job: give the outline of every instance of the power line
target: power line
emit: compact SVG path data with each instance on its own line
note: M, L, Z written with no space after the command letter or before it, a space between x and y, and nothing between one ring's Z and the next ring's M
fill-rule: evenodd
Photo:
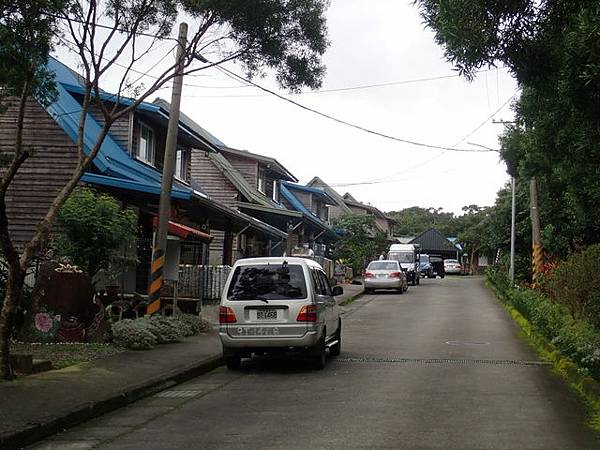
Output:
M460 74L454 74L452 75L448 75L424 78L401 80L378 83L352 86L337 88L323 89L312 91L304 91L295 93L285 94L291 96L341 92L376 88L390 86L412 84L460 77ZM235 98L258 97L263 97L269 94L233 94L229 95L187 95L187 97L200 98ZM489 72L491 69L479 70L478 73ZM247 85L245 86L236 86L233 88L248 87L252 86Z
M168 36L160 37L158 35L139 31L133 32L125 28L116 28L113 26L105 25L95 22L91 23L83 20L49 13L45 13L47 16L55 18L59 20L70 22L74 22L90 26L101 28L113 31L114 30L118 32L131 34L132 33L138 36L150 37L154 39L167 39L172 40L177 42L176 38Z
M490 152L490 150L464 149L440 146L424 143L394 136L383 133L343 120L317 110L306 106L255 83L223 67L214 66L219 70L237 79L241 80L258 88L282 100L292 104L302 109L336 122L361 131L387 139L425 148L444 150L449 151L462 152L479 153Z

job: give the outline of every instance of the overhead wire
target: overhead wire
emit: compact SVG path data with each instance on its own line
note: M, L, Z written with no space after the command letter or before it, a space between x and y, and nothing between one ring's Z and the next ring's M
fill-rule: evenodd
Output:
M455 148L435 145L398 137L377 131L349 122L307 106L285 97L280 94L262 86L223 67L215 66L217 70L219 70L237 79L242 80L280 99L304 110L320 116L349 127L359 130L368 134L375 135L390 140L425 148L458 152L481 153L492 152L495 150Z

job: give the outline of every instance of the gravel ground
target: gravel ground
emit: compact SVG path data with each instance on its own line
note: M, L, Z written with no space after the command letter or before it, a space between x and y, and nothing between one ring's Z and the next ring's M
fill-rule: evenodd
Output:
M14 354L32 354L34 359L45 360L51 360L54 369L58 369L80 363L87 362L106 357L125 351L125 349L109 344L62 343L58 344L13 343L11 343L11 352Z

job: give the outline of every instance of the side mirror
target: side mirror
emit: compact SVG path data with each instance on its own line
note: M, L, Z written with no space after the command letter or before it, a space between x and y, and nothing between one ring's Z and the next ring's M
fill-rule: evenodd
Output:
M335 296L339 296L343 294L343 290L342 286L337 285L332 288L332 294L335 298Z

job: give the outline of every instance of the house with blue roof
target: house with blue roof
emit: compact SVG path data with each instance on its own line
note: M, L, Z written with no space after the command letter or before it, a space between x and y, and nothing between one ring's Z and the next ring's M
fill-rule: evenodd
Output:
M135 256L139 262L136 270L126 274L124 288L128 292L145 293L147 289L153 232L156 226L167 127L170 112L168 103L158 99L155 103L143 102L135 110L123 115L112 124L91 167L82 177L81 183L114 196L125 206L133 208L137 212L140 234ZM10 225L9 230L16 244L20 247L30 239L57 192L66 182L75 169L78 158L78 132L84 92L81 76L54 58L49 59L49 68L56 75L58 97L48 106L29 98L25 115L24 144L34 149L32 155L25 163L10 188L7 197L7 209ZM208 154L220 152L212 137L182 113L179 123L177 142L177 161L172 194L172 213L168 233L181 242L181 263L199 265L208 263L213 229L231 236L250 231L268 237L275 242L283 242L288 238L285 232L210 197L204 187L191 175L192 150ZM83 137L83 152L89 155L103 127L105 120L100 107L124 108L134 100L101 91L94 99L86 115ZM16 107L11 107L0 118L0 151L8 152L14 144Z
M204 186L210 196L244 213L252 216L288 234L285 244L270 241L259 236L227 236L211 232L216 237L212 244L221 248L220 239L224 240L224 248L233 247L234 259L248 256L249 252L275 256L292 253L297 246L310 247L315 254L324 253L324 248L330 247L338 238L329 225L326 217L327 211L322 200L321 192L299 192L298 196L308 195L307 206L295 197L297 178L278 161L274 158L244 150L234 149L218 141L213 141L218 148L218 153L192 152L191 174ZM316 199L311 204L311 199L314 194Z

